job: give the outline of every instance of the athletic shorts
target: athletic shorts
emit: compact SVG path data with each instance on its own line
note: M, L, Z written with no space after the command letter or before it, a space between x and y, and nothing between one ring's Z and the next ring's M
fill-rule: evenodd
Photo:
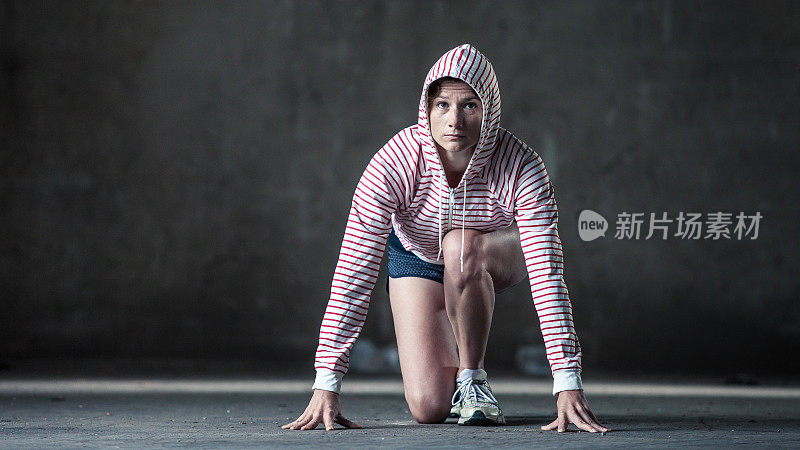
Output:
M388 258L387 269L388 275L386 283L387 294L389 289L389 282L388 278L415 277L430 279L439 283L443 283L444 266L427 262L421 259L410 251L406 250L392 229L387 244L387 254Z

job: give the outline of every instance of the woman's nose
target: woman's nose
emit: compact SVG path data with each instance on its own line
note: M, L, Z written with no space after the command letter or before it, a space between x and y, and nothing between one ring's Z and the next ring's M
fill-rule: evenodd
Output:
M453 108L450 112L450 116L448 119L448 124L453 127L457 128L463 126L463 112L458 108Z

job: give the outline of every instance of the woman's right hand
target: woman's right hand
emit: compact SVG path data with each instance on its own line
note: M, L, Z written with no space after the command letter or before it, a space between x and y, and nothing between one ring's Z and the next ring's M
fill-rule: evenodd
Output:
M334 423L338 423L347 428L362 428L361 426L345 418L341 415L339 403L339 394L334 392L319 389L315 389L308 406L302 415L294 421L281 427L284 429L299 430L311 430L316 428L320 423L324 423L326 430L334 430Z

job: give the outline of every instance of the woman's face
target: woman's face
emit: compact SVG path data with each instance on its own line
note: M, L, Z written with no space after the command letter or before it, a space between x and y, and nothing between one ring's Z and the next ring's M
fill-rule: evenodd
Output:
M446 80L442 83L439 93L431 102L428 113L432 136L440 151L443 150L449 153L472 152L479 139L483 115L482 102L472 88L466 82Z

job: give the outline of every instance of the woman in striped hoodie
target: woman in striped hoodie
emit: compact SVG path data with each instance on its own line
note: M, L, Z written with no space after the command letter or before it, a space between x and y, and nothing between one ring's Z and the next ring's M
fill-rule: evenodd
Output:
M417 124L401 130L373 156L356 187L320 333L315 366L317 374L309 406L299 418L283 428L311 430L322 422L328 430L338 423L347 427L359 427L341 415L338 400L342 377L347 371L350 351L361 330L385 248L388 253L388 283L406 399L413 417L421 423L443 422L449 415L458 417L461 425L504 424L503 414L489 386L483 364L496 293L528 277L554 380L553 394L557 396L558 418L541 429L564 431L570 422L589 432L606 432L589 409L581 388L581 348L573 326L571 305L563 276L563 254L557 228L557 209L553 189L540 156L500 125L500 99L498 83L489 60L467 43L445 53L430 70L423 85Z

